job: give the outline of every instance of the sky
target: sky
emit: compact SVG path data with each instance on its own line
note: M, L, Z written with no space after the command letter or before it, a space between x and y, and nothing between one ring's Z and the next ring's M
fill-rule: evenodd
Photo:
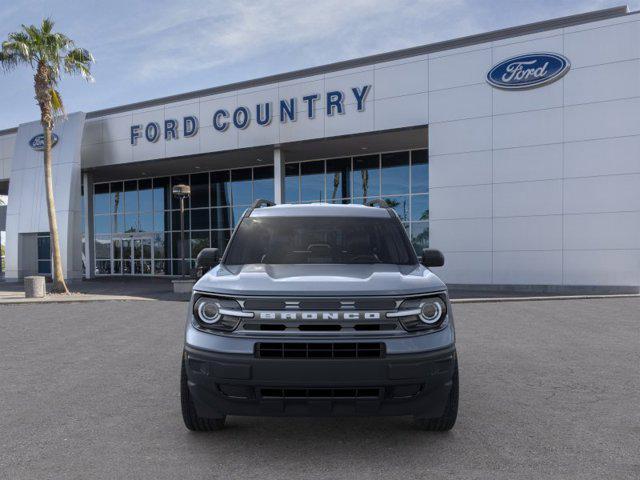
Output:
M52 0L42 1L0 0L0 39L5 40L8 34L19 29L21 24L39 23L43 17L50 16L56 21L56 29L74 39L78 45L91 51L96 59L93 71L95 82L89 84L78 78L64 79L59 86L67 112L96 110L275 74L547 19L621 5L623 0L318 0L311 1L279 0L230 1L208 0ZM10 72L0 71L0 130L38 119L39 115L33 96L32 73L24 67ZM627 1L630 10L640 9L640 0Z

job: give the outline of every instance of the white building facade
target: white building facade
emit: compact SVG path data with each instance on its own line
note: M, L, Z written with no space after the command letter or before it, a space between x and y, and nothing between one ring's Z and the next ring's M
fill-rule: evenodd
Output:
M447 264L436 272L450 284L603 288L618 291L637 291L640 284L640 14L614 8L409 49L86 114L74 114L55 128L59 143L53 148L55 191L65 271L70 278L100 275L179 275L179 207L170 194L171 185L189 183L192 191L187 218L187 256L193 260L201 247L224 247L239 216L258 197L284 202L363 202L384 198L400 215L417 250L428 246L443 250ZM47 271L48 230L43 190L41 155L37 150L38 122L0 132L0 193L9 192L6 213L6 279Z

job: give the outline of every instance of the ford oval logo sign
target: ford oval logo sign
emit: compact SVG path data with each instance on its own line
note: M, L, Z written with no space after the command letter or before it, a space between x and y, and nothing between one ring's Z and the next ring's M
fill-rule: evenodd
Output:
M497 88L510 90L534 88L550 83L560 78L567 73L570 67L570 63L568 59L560 54L552 53L533 53L514 57L504 60L493 67L487 74L487 79L488 83Z
M31 148L37 151L44 151L45 147L45 143L44 134L38 134L31 138L29 144ZM52 133L51 136L51 147L53 148L58 142L59 138L56 134Z

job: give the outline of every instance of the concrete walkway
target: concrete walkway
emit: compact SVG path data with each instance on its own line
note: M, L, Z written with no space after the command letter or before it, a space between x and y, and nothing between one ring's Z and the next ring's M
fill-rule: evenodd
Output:
M59 303L97 301L142 301L153 300L176 301L185 301L189 300L189 294L174 294L171 279L159 278L101 278L97 279L69 282L68 286L71 293L67 295L48 293L44 298L26 299L24 292L24 287L22 283L16 283L0 282L0 304L47 303ZM49 291L51 284L47 283L47 290Z

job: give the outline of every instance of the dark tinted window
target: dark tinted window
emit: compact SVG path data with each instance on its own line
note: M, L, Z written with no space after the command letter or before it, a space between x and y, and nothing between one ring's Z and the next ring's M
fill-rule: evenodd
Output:
M315 217L258 217L243 219L229 248L225 263L231 265L262 263L275 264L310 264L314 263L329 264L416 264L417 260L402 226L397 220L390 218Z

